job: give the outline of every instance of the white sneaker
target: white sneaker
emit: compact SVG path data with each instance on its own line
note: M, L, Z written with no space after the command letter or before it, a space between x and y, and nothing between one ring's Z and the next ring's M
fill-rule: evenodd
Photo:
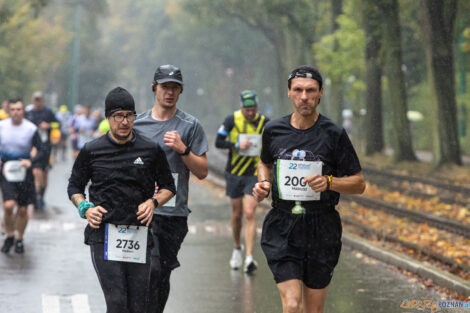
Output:
M257 269L258 265L256 261L255 261L251 255L247 256L246 256L244 264L244 272L247 273L251 273Z
M229 264L230 262L230 267L235 270L239 269L242 265L242 252L241 248L239 249L233 249L232 255Z

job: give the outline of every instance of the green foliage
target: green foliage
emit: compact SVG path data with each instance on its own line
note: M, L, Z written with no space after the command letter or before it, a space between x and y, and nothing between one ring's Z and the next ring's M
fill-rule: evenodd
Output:
M337 20L339 27L333 34L323 36L319 42L313 45L313 51L318 62L318 67L330 81L346 82L345 97L350 101L357 110L361 108L362 102L362 95L365 90L365 85L363 81L364 72L365 68L364 55L365 38L364 31L360 29L356 22L344 14L339 16ZM335 44L338 44L336 52L334 49Z
M1 3L2 19L0 25L0 42L5 43L0 46L0 98L23 96L27 102L30 92L34 89L44 89L47 83L44 79L57 69L63 60L63 55L57 55L56 51L62 51L69 38L62 27L39 17L35 18L35 9L26 1L9 1Z
M58 94L58 105L68 103L71 90L70 79L72 64L72 40L74 33L73 23L74 19L75 2L79 5L80 9L79 38L80 52L79 57L79 79L78 102L82 104L101 107L108 88L112 84L117 73L113 60L109 58L109 53L102 37L100 21L107 12L107 0L92 0L64 1L53 1L41 11L42 18L52 21L62 26L66 30L67 45L59 50L55 50L50 53L51 57L60 59L60 66L48 75L43 83Z

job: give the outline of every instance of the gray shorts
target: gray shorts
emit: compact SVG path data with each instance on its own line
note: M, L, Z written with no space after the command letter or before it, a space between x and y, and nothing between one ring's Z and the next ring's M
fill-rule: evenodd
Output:
M257 176L239 176L235 175L225 172L226 186L226 195L232 198L240 198L246 195L253 195L252 189L253 191L254 186L257 182Z

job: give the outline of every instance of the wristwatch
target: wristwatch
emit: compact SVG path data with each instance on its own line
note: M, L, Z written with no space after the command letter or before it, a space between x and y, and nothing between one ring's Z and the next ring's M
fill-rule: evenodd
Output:
M157 199L153 197L152 196L152 201L154 205L154 208L157 208L159 204Z
M184 152L179 154L180 156L184 156L189 154L191 150L190 146L187 146Z

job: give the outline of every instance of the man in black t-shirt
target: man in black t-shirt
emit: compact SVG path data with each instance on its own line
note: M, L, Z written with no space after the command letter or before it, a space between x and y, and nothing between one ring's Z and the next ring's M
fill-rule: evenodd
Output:
M50 140L51 126L51 122L58 122L53 112L50 108L44 105L44 99L42 91L37 91L33 93L32 99L33 101L33 106L31 110L27 111L25 117L37 126L41 141L45 148L46 153L32 164L35 184L36 198L35 209L42 211L45 207L44 196L48 181L48 170L50 166L49 162L51 150L52 149Z
M261 244L280 293L284 312L301 312L303 304L304 312L323 312L328 287L341 250L341 221L335 206L338 202L340 193L354 194L364 192L365 184L358 158L345 130L317 112L317 107L323 94L322 77L316 69L304 65L293 70L288 79L288 95L292 101L294 110L292 114L268 123L263 134L261 157L258 168L258 180L252 192L258 201L264 200L272 190L272 210L267 214L263 226Z

